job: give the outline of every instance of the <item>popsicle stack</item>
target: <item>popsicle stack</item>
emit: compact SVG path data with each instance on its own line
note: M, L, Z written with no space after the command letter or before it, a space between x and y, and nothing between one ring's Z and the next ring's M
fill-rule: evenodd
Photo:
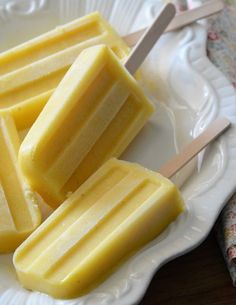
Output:
M50 120L47 137L52 137L44 148L47 169L50 162L57 172L60 166L66 168L67 164L60 163L60 159L63 155L63 146L69 150L65 158L71 160L66 177L62 171L51 184L47 184L39 190L39 194L44 197L49 205L55 206L55 190L51 187L52 183L59 185L59 180L67 179L73 174L74 156L83 160L93 145L97 143L96 149L97 159L94 164L99 166L103 159L113 155L114 151L108 147L110 138L117 137L115 151L118 156L125 148L142 127L154 109L152 105L144 95L137 82L129 76L118 60L123 60L129 54L129 49L123 41L107 22L98 13L94 13L52 31L8 51L0 55L0 132L1 136L0 177L1 188L0 215L0 253L13 251L40 223L40 212L36 204L37 198L35 191L36 169L33 176L24 176L17 160L20 143L19 138L23 138L74 61L74 65L52 98L56 102L48 111L53 113L60 109L62 117L57 119L57 128ZM86 55L77 63L76 59L82 50L86 50L92 45L100 45L108 48L113 62L116 69L113 75L110 71L104 56L96 55L92 48L86 59ZM73 187L58 194L56 204L62 203L65 197L75 189L74 181L71 177ZM82 179L88 177L91 171L90 166L94 163L87 162L87 170L84 165ZM26 149L27 143L22 145L22 152ZM24 170L27 160L21 164ZM41 179L45 175L38 173Z
M122 153L148 120L154 109L133 75L143 61L152 47L175 15L174 5L167 4L130 54L127 46L111 27L98 13L94 13L32 40L0 55L0 253L13 251L19 246L14 255L14 263L18 277L23 286L30 289L44 292L58 298L69 298L84 294L98 284L132 253L157 236L185 209L179 190L173 183L162 175L137 165L115 159ZM37 201L37 193L53 208L60 206L48 219L39 226L41 219ZM174 167L177 170L218 134L227 127L228 123L223 122L218 131L205 138L204 145L200 145ZM163 170L164 174L169 177L173 174L173 169L171 174ZM23 140L20 146L20 135Z

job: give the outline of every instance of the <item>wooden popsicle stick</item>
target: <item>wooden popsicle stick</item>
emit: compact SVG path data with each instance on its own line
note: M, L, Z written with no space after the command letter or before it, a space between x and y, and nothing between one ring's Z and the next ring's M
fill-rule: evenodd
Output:
M176 12L174 4L169 3L164 5L155 19L151 26L147 29L139 40L138 44L134 48L129 56L126 61L125 64L126 69L133 75L140 66L154 45L159 38L162 34L170 22L174 17Z
M206 130L202 133L183 149L183 151L178 154L172 159L168 162L162 167L157 171L166 177L170 178L174 175L191 160L203 149L210 143L218 137L226 130L230 127L230 121L225 118L218 118L209 125Z
M220 11L224 8L224 4L222 0L213 0L196 8L177 14L165 30L164 32L167 32L175 30L192 23L192 22L205 18L214 14L215 14ZM146 28L133 33L127 35L123 37L123 38L127 44L131 47L135 45L139 40L146 30Z

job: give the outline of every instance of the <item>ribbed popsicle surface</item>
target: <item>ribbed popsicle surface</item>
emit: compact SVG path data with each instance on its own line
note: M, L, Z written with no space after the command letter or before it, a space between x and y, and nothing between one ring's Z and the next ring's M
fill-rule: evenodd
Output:
M183 208L182 200L176 187L169 181L160 175L147 170L140 166L112 159L107 162L92 176L59 208L49 218L17 251L14 258L15 265L18 275L24 286L51 294L57 297L70 297L78 295L90 288L110 272L121 260L157 235L172 221L176 218Z
M67 194L74 191L82 183L104 162L112 156L119 156L142 127L152 112L153 107L146 98L136 82L122 66L106 46L96 46L83 52L70 69L36 122L23 142L19 153L20 163L25 174L36 190L52 205L60 203L66 198Z
M12 251L40 224L40 213L37 206L37 201L33 193L30 188L23 179L23 178L18 167L17 159L17 155L19 148L19 139L12 118L7 115L2 115L0 118L0 192L0 252L5 252Z
M122 60L128 54L129 49L126 45L105 20L98 14L98 13L94 13L67 24L59 27L54 30L36 38L28 42L0 54L0 109L10 109L14 117L17 124L22 128L30 127L75 59L81 51L88 47L102 43L107 44L116 54ZM34 111L29 116L30 112L26 110L32 107L31 106L37 104Z

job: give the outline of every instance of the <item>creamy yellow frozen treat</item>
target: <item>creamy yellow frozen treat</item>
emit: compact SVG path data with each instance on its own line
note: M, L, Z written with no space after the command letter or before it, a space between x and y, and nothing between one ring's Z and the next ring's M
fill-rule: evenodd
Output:
M40 212L37 204L37 200L34 193L24 179L19 168L17 160L17 156L20 144L17 132L13 120L9 115L5 114L0 116L0 253L4 253L14 251L25 238L32 233L33 230L40 224L41 218Z
M95 171L107 160L112 156L116 157L121 154L147 121L154 109L152 104L148 101L138 83L124 67L109 48L103 44L83 50L58 87L23 141L19 153L19 159L20 165L31 186L43 197L48 204L55 207L64 201L66 197L74 191Z
M108 161L95 173L38 228L16 251L14 257L14 263L18 277L23 286L29 289L44 292L56 298L72 298L83 294L101 282L121 262L130 255L159 234L183 211L184 207L180 193L175 185L171 181L159 174L146 169L139 165L117 160L113 158Z
M65 74L80 52L87 47L103 43L109 46L121 61L127 56L129 49L125 43L113 29L102 17L99 13L96 12L64 25L60 26L53 30L7 51L0 54L0 110L10 110L18 128L29 128L35 120L49 98Z

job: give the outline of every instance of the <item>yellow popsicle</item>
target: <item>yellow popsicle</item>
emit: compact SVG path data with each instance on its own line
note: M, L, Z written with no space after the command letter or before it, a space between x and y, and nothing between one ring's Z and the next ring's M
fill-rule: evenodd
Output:
M19 155L20 166L32 187L43 197L48 204L55 207L62 203L69 194L74 191L104 162L113 156L117 157L121 154L143 126L154 110L153 106L147 99L136 81L117 59L111 50L104 44L86 49L81 53L64 78L50 99L24 140L20 148Z
M35 195L29 186L25 181L19 168L17 161L17 156L20 144L16 128L12 119L10 116L5 114L0 116L0 253L4 253L14 251L19 244L40 224L41 218Z
M10 111L15 121L18 128L22 129L29 128L35 120L57 86L65 74L80 52L87 47L103 43L109 46L118 57L119 59L124 60L130 49L107 22L102 17L98 12L96 12L64 25L60 26L53 30L7 51L0 54L0 111L5 110Z
M103 280L115 267L132 253L154 238L164 230L184 209L182 198L177 188L171 181L159 174L146 169L138 165L115 159L110 159L94 174L42 224L16 251L14 257L14 264L20 281L24 287L46 293L56 298L72 298L84 294Z

